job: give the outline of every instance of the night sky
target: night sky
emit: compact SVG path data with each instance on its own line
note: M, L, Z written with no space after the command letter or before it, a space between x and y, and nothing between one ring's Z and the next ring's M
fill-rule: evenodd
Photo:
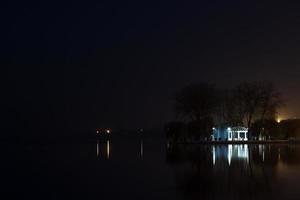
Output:
M300 96L299 92L300 82L300 7L283 1L278 4L274 2L250 1L199 1L195 3L168 1L161 2L149 1L33 1L12 0L1 6L1 63L5 72L4 104L9 119L22 128L34 127L44 128L50 131L62 130L71 131L83 131L98 127L129 128L159 128L165 122L173 118L172 109L172 98L176 90L192 82L207 81L221 87L231 87L243 81L272 81L281 91L286 101L286 107L281 110L280 117L285 118L300 117Z

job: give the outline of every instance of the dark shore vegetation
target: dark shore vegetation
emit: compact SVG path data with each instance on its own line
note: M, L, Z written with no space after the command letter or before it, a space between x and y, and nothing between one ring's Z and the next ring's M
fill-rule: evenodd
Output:
M202 82L188 85L177 92L174 98L174 106L175 120L168 122L165 126L165 130L167 138L176 141L184 141L188 140L197 141L209 140L213 127L224 127L241 126L249 128L250 140L256 140L261 137L265 140L278 140L296 138L300 133L300 120L296 119L291 119L279 121L278 109L285 105L280 93L271 82L248 82L242 83L230 89L222 89L211 84Z

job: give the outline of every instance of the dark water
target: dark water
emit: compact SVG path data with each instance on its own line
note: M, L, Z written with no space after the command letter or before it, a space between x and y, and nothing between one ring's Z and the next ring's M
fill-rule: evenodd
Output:
M7 195L6 199L131 199L267 199L300 199L300 146L294 145L232 145L214 146L192 145L167 145L164 141L138 140L129 140L125 141L117 140L104 140L99 142L81 143L47 144L1 144L1 189L1 195Z

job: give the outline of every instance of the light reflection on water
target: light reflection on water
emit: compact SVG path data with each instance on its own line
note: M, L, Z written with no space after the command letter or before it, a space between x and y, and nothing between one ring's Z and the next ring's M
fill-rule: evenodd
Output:
M245 162L249 163L249 156L248 145L228 145L228 163L230 166L232 159L237 159L247 161Z
M106 142L101 141L103 142L97 141L96 146L96 157L100 157L104 156L105 158L109 159L111 155L111 144L110 140L106 140ZM144 143L142 139L139 144L140 148L139 146L139 155L142 160L144 156Z
M294 188L300 180L300 170L293 169L300 169L300 146L296 145L172 145L168 148L167 155L167 162L175 168L177 180L177 187L184 199L196 199L201 197L203 199L251 199L278 199L282 198L289 199L299 199L300 191ZM292 193L294 194L286 197L285 193Z
M140 155L142 159L144 155L144 148L143 141L141 141L140 144Z
M105 144L101 144L98 140L96 146L96 156L99 157L105 156L108 159L110 159L111 149L110 144L110 140L106 140Z
M40 145L2 145L2 164L0 168L2 182L6 185L5 191L23 190L19 197L27 196L22 194L42 192L36 196L43 198L45 193L51 199L70 199L70 194L75 199L165 199L281 199L298 199L300 192L298 185L300 181L300 145L199 145L167 144L163 141L155 142L144 139L129 140L125 141L111 139L85 143L50 144ZM53 198L59 196L63 198Z
M224 159L226 156L229 165L230 165L233 159L237 159L247 161L245 162L249 163L249 153L248 146L247 144L243 145L231 145L231 144L227 146L217 146L213 145L212 148L212 161L214 166L216 164L216 160L221 160L222 156Z
M110 157L110 142L111 141L107 140L106 147L106 151L107 159L111 158Z
M248 144L234 145L230 144L226 145L176 145L168 143L166 145L166 150L167 164L168 162L168 157L172 156L177 157L179 163L180 161L185 159L189 159L190 156L196 156L192 154L198 154L200 159L205 156L205 159L201 162L207 162L207 158L214 166L220 164L224 164L225 159L229 167L233 162L237 162L249 165L253 162L259 161L263 163L273 161L276 163L282 160L282 151L284 151L284 160L286 160L295 149L300 150L300 146L294 145L265 145L261 144L257 145L246 145ZM111 140L105 140L103 141L97 141L96 146L96 156L105 158L109 160L112 156L111 147ZM138 155L142 160L144 157L144 142L145 141L141 140L134 145L139 145ZM125 152L118 152L122 154ZM300 151L299 154L300 157Z

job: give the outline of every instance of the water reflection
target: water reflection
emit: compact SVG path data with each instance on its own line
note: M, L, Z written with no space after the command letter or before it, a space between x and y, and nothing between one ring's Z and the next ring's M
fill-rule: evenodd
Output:
M228 163L230 166L232 159L236 159L246 161L248 164L249 160L249 156L248 145L228 145L228 151L227 155Z
M106 145L106 151L107 157L109 160L110 156L110 142L108 139Z
M96 153L97 157L99 157L99 142L97 140Z
M104 156L108 159L110 159L110 152L111 154L110 150L111 152L110 142L108 139L105 144L104 144L99 141L97 141L96 148L96 156L99 157ZM102 151L104 155L101 155L101 153Z
M104 171L111 170L111 174L116 174L114 164L120 162L122 167L126 162L130 167L125 169L134 169L130 175L138 177L144 174L146 182L153 179L149 175L149 162L155 172L165 168L164 173L159 175L167 180L160 182L161 186L165 186L171 188L168 195L175 193L178 199L271 199L278 199L285 198L287 194L292 193L300 197L300 190L293 186L297 186L300 179L300 146L294 145L182 145L167 144L164 148L161 144L151 146L147 144L147 156L145 159L145 141L141 140L136 140L131 143L104 140L96 142L96 154L99 159L96 164L102 163L100 167L106 167ZM163 177L167 172L173 175ZM103 160L109 160L109 162L101 163ZM147 167L143 167L145 163L147 163ZM112 153L112 143L114 148ZM93 147L93 156L95 152Z
M295 146L285 145L218 145L214 146L188 145L170 145L167 149L167 153L166 160L168 164L174 167L177 179L176 180L177 189L184 199L194 199L198 198L211 199L257 199L272 198L277 199L278 195L278 188L286 186L278 183L280 175L286 172L293 165L297 167L300 166L300 148Z
M45 194L51 199L88 199L166 199L255 199L299 199L300 193L299 187L300 175L300 145L181 145L165 144L163 140L158 142L145 139L125 140L109 139L109 141L105 139L92 143L50 144L42 145L2 145L1 157L3 161L1 165L2 176L1 177L3 184L10 188L10 195L21 190L29 195L20 194L20 198L39 192L39 199L45 198Z
M111 155L111 141L109 140L104 140L100 141L97 141L96 146L96 157L105 157L106 159L110 159ZM137 152L140 159L143 159L144 155L144 141L142 140L135 144L135 148L133 153L131 154L133 155L137 155ZM115 146L119 149L121 149L121 147L125 144L117 144L113 145Z
M140 144L140 155L142 159L144 155L144 148L143 141L141 141Z

